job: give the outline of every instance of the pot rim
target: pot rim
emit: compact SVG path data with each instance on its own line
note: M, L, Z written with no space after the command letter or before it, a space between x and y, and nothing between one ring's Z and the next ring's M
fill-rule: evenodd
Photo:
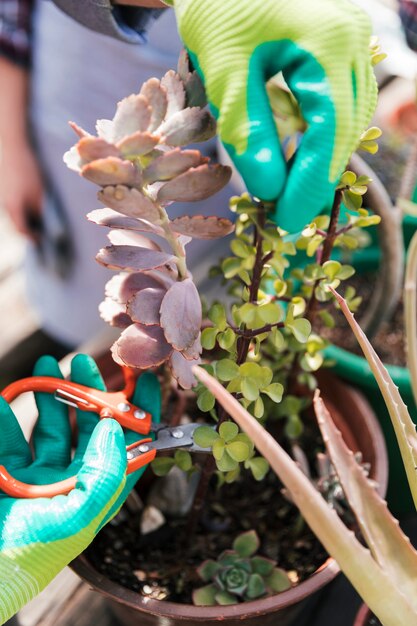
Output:
M260 616L274 612L295 604L316 592L334 579L341 570L334 559L330 557L308 578L290 589L266 598L227 606L204 607L147 598L124 587L101 574L91 565L85 556L81 555L69 565L76 573L96 590L111 600L129 607L137 611L168 618L201 621L215 621L233 618L244 619L250 616ZM343 390L346 400L342 409L355 408L368 417L360 422L366 426L366 436L372 443L376 462L371 471L372 477L376 480L380 494L385 495L388 482L388 461L384 437L378 421L373 411L361 393L334 375L331 371L321 372L320 380L325 399L327 386L329 400L339 390ZM345 422L349 425L347 418Z
M370 610L366 604L362 604L355 618L355 620L353 626L366 626L367 622L367 621L371 615L371 611Z

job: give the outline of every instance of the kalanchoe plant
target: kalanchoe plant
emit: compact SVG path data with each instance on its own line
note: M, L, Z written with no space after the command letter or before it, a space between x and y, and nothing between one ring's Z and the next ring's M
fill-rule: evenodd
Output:
M97 257L98 262L111 269L123 271L106 285L106 299L100 308L103 318L111 324L125 329L112 348L113 357L119 364L145 369L167 362L182 388L190 388L194 383L190 365L199 362L200 352L201 305L198 293L186 264L186 245L193 239L213 239L230 233L233 229L232 222L223 218L186 215L170 220L168 208L174 201L189 202L205 199L217 192L230 180L230 168L217 164L213 165L198 150L182 149L188 144L207 140L215 135L215 121L205 106L204 91L196 73L189 73L186 56L181 56L178 74L170 70L161 80L151 79L142 86L139 94L133 94L119 103L113 120L100 120L97 124L97 137L72 124L80 140L64 157L67 165L100 187L98 198L107 208L92 211L88 216L91 221L111 229L109 236L111 245L101 250Z
M260 545L259 537L256 532L252 530L241 534L234 540L232 550L227 550L220 554L217 560L208 560L202 563L197 570L200 577L207 584L193 592L193 604L206 606L219 605L226 605L253 600L286 590L292 586L287 573L282 569L277 567L273 560L257 555Z

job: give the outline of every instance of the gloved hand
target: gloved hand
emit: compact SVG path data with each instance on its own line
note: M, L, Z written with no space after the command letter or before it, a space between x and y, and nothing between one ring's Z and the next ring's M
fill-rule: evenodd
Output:
M126 445L140 439L140 434L129 432L125 435L117 422L110 419L99 420L97 414L77 411L78 445L71 462L71 436L67 408L48 394L38 393L36 397L39 415L33 437L35 461L10 406L0 397L0 461L17 479L34 484L43 484L62 480L77 473L77 487L65 496L22 500L0 494L0 623L2 624L45 587L59 571L89 545L101 527L115 515L144 469L139 470L126 478ZM133 401L153 415L153 421L159 421L161 404L157 378L146 372L138 381ZM104 383L93 360L84 355L77 355L72 361L71 380L88 386L104 389ZM50 357L42 357L35 367L34 375L62 377L57 362Z
M273 219L285 230L298 231L324 209L331 208L335 186L370 119L375 108L377 91L369 53L370 21L366 14L348 0L163 0L175 8L180 34L205 85L211 107L218 120L219 135L251 193L262 200L277 201ZM265 88L266 81L281 70L286 81L299 103L308 127L293 162L287 164L284 159Z

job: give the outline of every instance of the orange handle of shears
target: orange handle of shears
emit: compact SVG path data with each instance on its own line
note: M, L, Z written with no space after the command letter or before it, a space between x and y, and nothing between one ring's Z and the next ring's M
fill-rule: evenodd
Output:
M33 377L20 380L10 384L1 392L1 396L9 403L21 394L27 392L42 392L54 394L67 403L72 405L81 410L96 412L100 418L114 418L124 427L144 435L149 434L151 427L151 415L130 403L127 399L133 392L135 383L131 375L125 371L125 389L117 392L105 392L69 381L51 377ZM0 490L13 497L22 498L52 497L56 495L69 493L76 485L76 476L48 485L30 485L17 480L8 472L4 466L0 466ZM150 450L128 461L127 468L127 475L152 461L156 454L156 450ZM146 439L127 447L127 451L139 445L153 440Z

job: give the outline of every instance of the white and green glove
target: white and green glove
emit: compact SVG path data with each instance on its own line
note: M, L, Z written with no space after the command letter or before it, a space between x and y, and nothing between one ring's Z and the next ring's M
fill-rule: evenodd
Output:
M375 109L377 90L371 63L369 47L371 30L368 16L348 0L164 0L166 4L174 6L180 34L193 62L205 85L210 106L218 119L219 135L251 193L262 200L276 202L276 209L272 216L281 228L291 231L299 230L320 212L331 207L335 186ZM266 81L281 70L286 81L299 103L308 127L294 160L287 165L282 152L265 87Z
M101 527L115 515L144 469L126 477L126 445L142 438L136 433L124 433L118 423L110 418L99 422L97 414L77 411L78 443L73 460L71 460L71 433L67 408L54 400L53 395L35 394L40 416L33 437L35 460L12 411L8 404L0 397L0 461L17 479L34 484L44 484L62 480L77 473L77 486L68 494L52 498L16 499L0 493L0 623L1 625L44 588L58 572L89 545ZM158 381L151 373L145 373L138 381L133 401L152 414L154 421L159 421L161 404ZM85 355L77 355L72 362L71 379L75 382L101 389L105 387L94 361ZM34 375L62 377L57 362L50 357L42 357L35 367Z

